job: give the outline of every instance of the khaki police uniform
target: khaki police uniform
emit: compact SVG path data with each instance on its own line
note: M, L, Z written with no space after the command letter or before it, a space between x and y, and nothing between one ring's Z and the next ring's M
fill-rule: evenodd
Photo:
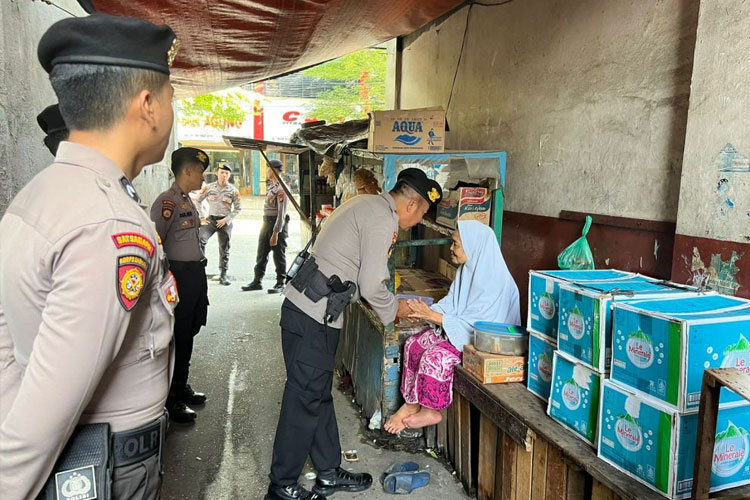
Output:
M270 478L273 484L283 486L295 484L309 454L318 472L340 466L341 454L338 431L331 393L335 355L343 322L342 316L326 327L325 320L326 299L315 303L291 285L285 288L286 299L281 311L282 345L287 373L287 377L274 447ZM328 277L336 275L343 281L349 280L357 284L360 297L366 300L384 323L394 322L398 309L398 301L386 286L389 276L387 261L398 234L398 219L395 202L389 193L378 195L360 195L339 207L324 224L311 252L322 273Z
M137 498L157 498L160 485L160 444L164 430L160 423L170 382L171 340L178 293L157 234L132 185L113 162L97 151L75 143L61 142L55 162L36 176L14 199L0 222L0 477L0 491L5 499L27 499L36 497L76 425L107 422L115 434L113 499L136 493ZM148 436L127 432L151 425Z
M223 187L219 186L217 181L206 186L206 190L198 196L197 203L198 208L204 200L208 200L209 207L207 217L204 213L200 215L208 220L208 223L200 227L200 236L201 248L205 250L205 245L214 233L218 232L220 257L220 269L223 277L228 269L230 245L233 219L241 212L241 199L238 189L230 183ZM227 218L227 224L221 228L217 228L216 221Z
M283 284L286 276L286 255L289 219L287 212L289 201L280 183L273 183L270 179L267 183L267 190L263 212L263 223L259 237L256 265L254 271L254 280L260 282L264 276L268 261L269 253L273 252L277 283ZM270 238L274 232L278 234L278 243L273 248L270 244Z
M175 311L175 366L170 395L180 400L187 386L190 362L193 349L193 338L207 322L208 296L205 268L206 261L199 241L200 216L190 197L174 182L170 189L161 194L151 206L151 217L160 236L180 292L180 302Z

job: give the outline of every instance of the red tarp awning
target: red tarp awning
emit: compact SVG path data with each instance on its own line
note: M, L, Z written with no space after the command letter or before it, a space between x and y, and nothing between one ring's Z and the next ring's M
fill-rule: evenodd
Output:
M412 32L464 2L463 0L166 0L78 0L86 8L92 6L99 12L140 17L158 24L169 24L181 39L181 46L174 64L173 81L180 97L199 94L270 78L314 65Z

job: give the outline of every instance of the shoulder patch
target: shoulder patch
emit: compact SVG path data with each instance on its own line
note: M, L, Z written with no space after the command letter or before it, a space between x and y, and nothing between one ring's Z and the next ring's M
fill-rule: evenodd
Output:
M139 233L130 232L126 233L119 233L112 235L113 242L118 249L131 246L141 248L147 252L149 257L152 257L154 252L154 244L149 238Z
M278 199L281 203L282 202L285 200L285 194L283 190L278 192Z
M394 232L392 241L391 245L389 249L388 256L390 258L392 256L394 248L398 238L398 232Z
M175 203L171 200L166 199L162 201L162 216L165 220L169 220L172 216L174 212L175 208Z
M146 271L148 267L148 263L141 257L134 255L125 255L119 257L117 262L116 285L118 298L121 304L126 311L131 311L135 306L145 285Z

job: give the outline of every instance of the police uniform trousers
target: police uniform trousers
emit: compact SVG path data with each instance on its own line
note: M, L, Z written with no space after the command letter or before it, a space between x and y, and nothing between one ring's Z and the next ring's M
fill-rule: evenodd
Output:
M198 262L170 261L170 268L176 280L179 298L179 302L175 309L175 324L174 329L175 351L175 362L171 388L172 394L181 394L188 381L189 369L193 348L193 338L206 323L208 306L207 280L205 270L205 262Z
M332 394L334 359L339 340L340 330L319 324L286 299L282 307L280 324L282 332L282 347L287 374L280 415L275 437L270 477L272 483L281 486L296 484L308 455L318 471L341 466L341 450Z
M228 269L229 256L231 239L232 223L227 224L221 228L217 228L217 221L223 219L223 216L208 216L208 224L201 225L199 232L199 237L202 250L205 256L205 247L208 241L214 234L218 232L218 236L220 259L220 269L222 273L226 273Z
M259 238L256 262L254 270L254 276L257 281L261 280L265 273L269 257L269 253L273 252L273 258L276 270L277 281L283 281L286 277L286 255L288 232L289 216L287 215L282 229L278 236L278 241L276 246L272 247L270 241L277 218L276 216L264 216Z

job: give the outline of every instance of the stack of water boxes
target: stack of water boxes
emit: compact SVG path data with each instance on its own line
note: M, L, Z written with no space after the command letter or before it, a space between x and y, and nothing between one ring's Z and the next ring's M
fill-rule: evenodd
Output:
M750 376L750 301L716 294L693 294L671 298L615 303L613 317L613 341L611 379L603 381L598 449L599 457L669 498L688 498L692 487L698 423L698 411L703 373L706 368L735 367ZM750 483L750 470L748 433L750 429L750 406L736 394L724 389L721 396L712 466L711 490L715 491Z

